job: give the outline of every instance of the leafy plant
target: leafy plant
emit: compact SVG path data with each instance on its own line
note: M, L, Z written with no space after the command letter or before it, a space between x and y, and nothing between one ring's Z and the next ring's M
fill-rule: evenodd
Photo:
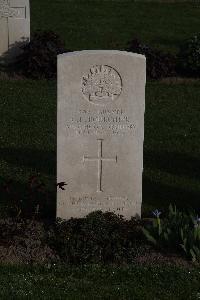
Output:
M186 255L191 257L193 262L197 261L200 262L200 218L197 216L196 220L192 215L191 217L193 224L194 225L190 228L187 224L182 228L181 229L181 234L182 244L180 245L186 254Z
M121 217L119 217L110 212L104 213L100 211L96 211L81 219L71 219L67 221L63 221L61 220L56 223L55 236L50 240L53 246L59 254L62 260L68 263L78 264L81 263L120 263L133 261L135 257L142 253L145 253L144 239L141 230L140 222L134 219L130 221L126 221Z
M46 31L42 32L38 30L31 38L30 42L24 46L22 46L23 52L18 58L18 62L16 67L18 72L23 75L31 78L38 79L44 78L49 79L55 78L57 73L57 55L70 51L65 48L64 43L58 35L52 31Z
M181 46L179 50L178 57L178 71L181 75L188 76L200 77L200 32L184 42Z
M165 249L177 251L183 253L182 251L183 249L186 256L194 261L200 261L200 218L195 218L194 212L185 213L185 212L178 211L175 205L174 207L170 204L168 213L164 219L160 219L161 212L157 210L153 212L155 218L153 219L151 224L143 228L143 232L149 242L160 248Z
M160 50L156 49L153 48L148 45L144 44L139 40L137 39L133 39L133 40L129 42L128 48L125 50L135 53L142 54L146 56L147 64L147 77L151 79L160 79L160 78L173 76L176 74L175 69L176 64L176 60L175 56L169 53L165 53Z

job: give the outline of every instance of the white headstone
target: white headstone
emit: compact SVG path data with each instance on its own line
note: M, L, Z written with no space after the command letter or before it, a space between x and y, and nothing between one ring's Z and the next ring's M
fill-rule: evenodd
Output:
M30 38L30 17L29 4L29 0L0 0L0 57L2 62L5 58L5 62L14 59L20 52L20 46L28 42Z
M111 211L129 218L141 214L142 192L143 150L146 66L145 56L122 51L92 50L64 54L58 56L58 104L57 127L57 182L64 182L68 184L66 190L59 190L57 196L57 217L65 219L72 217L83 217L94 210Z

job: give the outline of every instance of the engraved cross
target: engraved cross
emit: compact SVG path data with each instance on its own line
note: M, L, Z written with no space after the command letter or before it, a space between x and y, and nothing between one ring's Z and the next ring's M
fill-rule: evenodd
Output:
M103 139L97 139L98 143L98 152L97 157L88 157L84 155L83 158L83 163L87 162L88 161L97 161L98 166L97 177L98 178L97 185L97 192L102 192L102 176L103 162L113 162L117 163L117 156L109 158L107 158L103 157L103 153L102 149Z

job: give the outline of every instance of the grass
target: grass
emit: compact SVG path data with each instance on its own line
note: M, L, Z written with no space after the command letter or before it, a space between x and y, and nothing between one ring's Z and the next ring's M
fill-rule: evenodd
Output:
M153 299L158 300L179 299L186 300L199 299L200 295L200 288L199 284L200 276L200 268L188 269L172 266L142 266L133 265L121 267L113 266L104 266L92 265L94 266L70 267L54 267L50 269L46 267L32 267L34 266L18 267L0 266L0 299L71 299L134 299L138 300L142 299L146 300Z
M200 95L199 84L163 84L153 83L147 85L146 98L145 131L144 156L144 181L143 188L144 210L146 206L158 207L162 208L169 205L171 201L182 207L190 206L199 209L200 183L199 171L200 165L199 157L200 155L199 141L200 127L198 122L200 111L199 101Z
M67 48L72 50L93 49L123 49L127 46L127 42L135 37L139 37L145 42L167 51L176 52L181 42L198 32L200 27L200 6L198 2L194 1L187 3L160 3L125 1L96 1L60 0L54 1L48 0L44 1L36 0L31 0L31 29L33 33L37 29L52 29L61 35L65 41Z
M0 165L2 177L9 178L11 174L16 174L15 180L27 178L27 171L33 173L38 172L45 176L51 177L55 175L55 169L56 159L55 155L56 141L56 87L55 82L19 81L3 81L3 85L1 88L0 96L1 125L0 133L1 141L1 148L0 153L1 161Z
M200 167L200 152L199 143L200 129L199 118L200 110L199 101L200 95L199 82L187 84L147 83L146 95L145 131L144 154L143 199L143 213L146 214L154 208L165 209L171 201L181 207L190 206L199 209L200 185L200 177L199 173ZM1 141L0 158L0 179L13 179L19 189L23 191L29 175L38 174L48 183L50 191L56 177L56 82L40 81L4 81L0 91L0 104L1 118L0 137Z
M72 50L93 49L125 49L128 41L136 37L153 46L176 53L180 44L184 40L198 32L200 27L200 4L195 1L180 3L158 3L127 1L70 1L63 0L49 1L31 0L31 31L50 29L60 34L66 42L66 47ZM154 208L164 209L171 202L183 207L190 205L199 210L200 188L200 149L199 145L200 127L199 121L200 109L199 103L200 95L200 82L185 84L174 84L154 83L148 82L146 96L143 191L143 216ZM62 267L6 266L0 265L0 299L137 299L158 299L200 299L200 269L196 267L189 269L172 266L140 266L134 265L117 267L113 266L96 266ZM23 193L29 175L38 174L47 182L50 191L55 180L56 172L56 83L44 81L12 81L0 80L0 101L1 122L0 131L0 183L6 179L13 179L17 189ZM4 197L0 190L0 200Z

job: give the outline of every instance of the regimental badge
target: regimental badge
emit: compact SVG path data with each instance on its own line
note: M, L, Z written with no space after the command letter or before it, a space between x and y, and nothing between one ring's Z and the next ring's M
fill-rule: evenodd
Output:
M82 92L84 96L89 102L100 105L104 105L112 103L112 102L118 98L122 91L122 80L118 72L113 68L109 66L105 65L96 65L98 66L93 66L90 70L88 75L82 77Z

